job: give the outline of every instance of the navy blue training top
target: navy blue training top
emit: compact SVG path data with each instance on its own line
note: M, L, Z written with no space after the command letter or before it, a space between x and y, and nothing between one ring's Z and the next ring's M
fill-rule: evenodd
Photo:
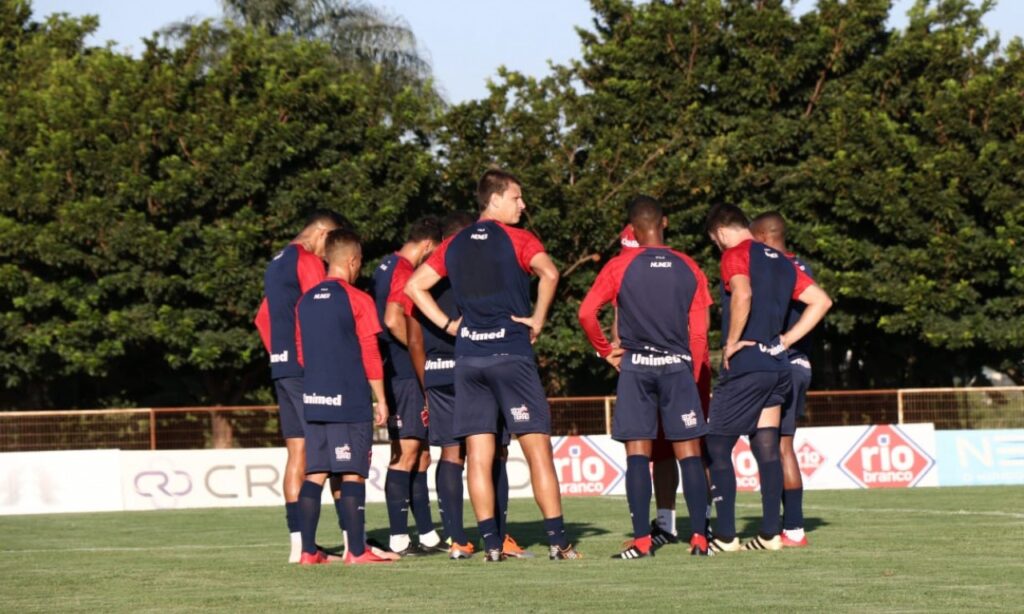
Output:
M404 297L404 287L413 271L413 264L398 254L394 253L383 259L373 274L371 285L371 290L375 303L379 322L384 325L387 302L395 302L396 290ZM385 325L381 336L381 349L386 374L389 379L407 379L416 377L407 347L395 339Z
M815 331L813 330L805 336L788 350L788 355L790 359L796 359L800 358L807 359L813 346L814 342ZM805 304L794 299L790 304L790 308L784 328L786 330L792 327L799 319L806 308ZM805 274L812 280L816 280L811 266L794 254L788 253L786 255L797 268Z

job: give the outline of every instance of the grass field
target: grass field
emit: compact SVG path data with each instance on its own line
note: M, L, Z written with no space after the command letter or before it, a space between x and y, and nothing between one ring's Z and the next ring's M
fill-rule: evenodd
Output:
M282 510L263 508L7 517L0 518L0 610L8 612L87 610L92 611L157 611L206 609L240 611L396 611L441 612L495 609L518 611L575 610L759 610L884 611L1024 610L1024 487L980 487L875 491L815 491L806 495L810 548L777 552L746 552L701 559L687 555L683 546L663 547L652 560L610 561L627 534L628 516L623 498L566 498L565 515L586 561L548 562L536 509L529 500L513 500L510 518L512 533L539 556L533 560L514 560L495 565L433 557L370 567L288 565ZM738 515L743 536L754 534L760 507L755 496L741 494ZM333 545L340 541L332 507L323 510L319 542ZM368 527L386 526L383 505L369 506ZM384 540L385 531L373 530L370 535Z

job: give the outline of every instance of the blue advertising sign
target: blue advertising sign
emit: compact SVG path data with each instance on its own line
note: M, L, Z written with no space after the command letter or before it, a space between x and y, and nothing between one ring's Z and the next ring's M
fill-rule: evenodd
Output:
M1008 429L1004 430L975 430L935 431L940 486L1024 484L1024 429Z

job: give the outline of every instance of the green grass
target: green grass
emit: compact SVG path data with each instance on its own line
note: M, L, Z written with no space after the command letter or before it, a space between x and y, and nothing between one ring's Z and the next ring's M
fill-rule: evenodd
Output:
M378 611L583 610L625 611L790 609L832 611L1024 610L1024 487L978 487L908 490L810 492L806 498L810 548L777 552L746 552L701 559L688 556L682 546L665 546L653 560L610 561L626 534L629 516L622 498L566 498L565 515L586 561L546 561L536 507L528 500L512 501L512 534L538 554L538 559L485 566L480 560L452 561L439 557L405 560L391 565L352 568L336 565L302 568L284 563L287 548L282 509L269 508L0 517L0 610L12 612L85 610L96 611L238 610ZM740 495L739 525L745 536L756 529L760 506L754 495ZM320 543L337 544L339 538L333 509L323 508ZM370 528L386 526L383 505L370 505L367 518Z

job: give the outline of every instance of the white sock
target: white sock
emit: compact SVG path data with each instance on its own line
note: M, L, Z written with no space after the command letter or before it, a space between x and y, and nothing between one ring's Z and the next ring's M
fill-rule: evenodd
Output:
M656 517L658 525L662 530L677 536L676 523L676 513L674 509L658 508Z
M389 541L389 546L392 551L399 552L408 548L410 544L410 537L406 534L401 535L391 535Z
M297 563L301 560L302 544L301 532L290 533L290 552L288 562L291 563Z
M798 528L796 529L790 529L784 530L784 532L788 538L794 541L801 541L804 537L804 528Z
M426 534L420 535L419 540L420 544L427 547L434 547L440 544L440 537L435 529Z

